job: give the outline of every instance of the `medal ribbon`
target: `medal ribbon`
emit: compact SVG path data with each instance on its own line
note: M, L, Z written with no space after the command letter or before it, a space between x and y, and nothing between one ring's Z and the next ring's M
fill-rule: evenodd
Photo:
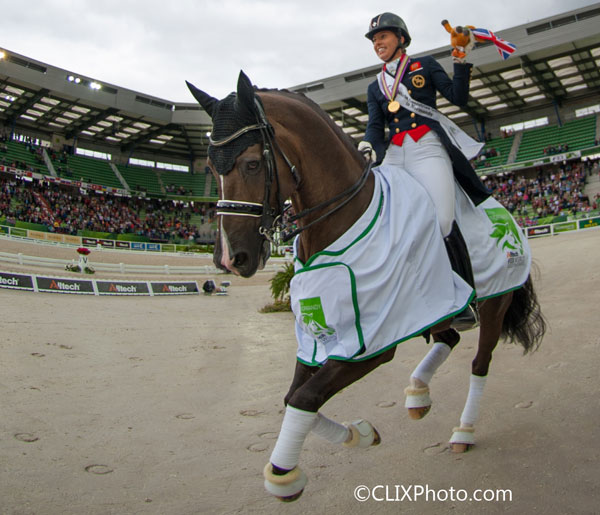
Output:
M384 77L386 68L384 63L383 69L384 73L381 74L381 78L380 82L382 87L381 88L383 92L386 97L390 102L394 100L396 96L399 85L404 75L408 65L409 58L407 54L403 54L401 58L391 90L390 89Z

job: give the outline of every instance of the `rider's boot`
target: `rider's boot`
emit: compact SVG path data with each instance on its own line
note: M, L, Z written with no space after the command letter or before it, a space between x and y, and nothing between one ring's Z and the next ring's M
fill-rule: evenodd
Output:
M466 244L456 221L454 221L451 232L444 238L444 241L451 265L452 269L474 289L475 285L471 263ZM479 324L479 315L477 307L476 299L474 298L464 311L456 315L452 323L452 327L459 331L463 331L477 327Z

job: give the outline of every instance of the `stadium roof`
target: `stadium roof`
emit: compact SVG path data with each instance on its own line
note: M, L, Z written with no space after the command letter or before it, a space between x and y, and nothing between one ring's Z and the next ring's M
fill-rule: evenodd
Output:
M109 84L5 50L0 62L0 122L23 133L57 142L76 140L78 145L127 157L160 156L160 160L177 163L188 163L205 158L212 121L196 103L176 103ZM558 111L566 106L584 101L597 102L600 97L600 2L589 6L501 31L497 35L517 45L517 51L508 60L502 60L492 43L478 44L469 56L474 65L470 99L465 109L459 109L440 97L438 101L438 109L472 134L502 120L525 119L536 111ZM358 140L363 136L367 120L366 89L381 67L377 65L290 88L306 94L326 110L347 133ZM448 72L452 70L450 45L413 55L434 55Z

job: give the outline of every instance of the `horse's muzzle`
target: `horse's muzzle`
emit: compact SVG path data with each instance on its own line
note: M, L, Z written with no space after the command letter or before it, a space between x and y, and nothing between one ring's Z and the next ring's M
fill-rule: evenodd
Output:
M233 257L233 263L231 269L232 272L247 278L253 276L258 270L262 270L270 256L270 242L264 239L258 253L253 253L245 251L236 252Z
M231 245L228 239L220 237L216 242L213 257L213 261L216 267L243 277L248 278L252 276L259 270L263 269L270 256L270 244L268 240L257 241L254 249L252 247Z

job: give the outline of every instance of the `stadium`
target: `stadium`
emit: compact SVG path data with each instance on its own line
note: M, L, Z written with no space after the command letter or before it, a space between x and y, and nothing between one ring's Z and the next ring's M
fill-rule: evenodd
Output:
M264 494L261 473L274 443L295 358L296 341L290 313L262 314L257 310L272 300L268 281L283 259L250 279L232 278L229 296L199 295L197 281L216 276L206 251L214 241L216 184L206 165L210 119L196 102L176 102L133 91L1 48L0 57L0 272L2 374L0 380L5 409L0 426L0 512L57 514L152 513L280 513L282 505ZM597 323L600 132L600 3L497 32L519 50L503 61L492 44L478 44L469 58L474 64L469 104L460 110L438 99L439 110L486 146L472 165L526 230L541 275L535 278L540 300L551 328L538 352L524 358L514 346L502 345L495 355L474 452L458 456L450 453L445 443L462 405L478 335L468 331L433 385L434 406L424 421L408 422L402 403L404 382L427 350L422 338L402 345L402 356L327 403L327 413L341 421L357 415L377 421L385 445L355 453L310 436L303 455L303 467L312 478L301 501L285 507L290 513L390 513L505 512L592 513L599 502L597 367L600 351ZM358 144L367 123L366 89L380 68L373 66L290 88L314 100ZM439 492L454 488L511 491L507 502L359 502L352 491L360 485L387 485L395 492L427 485ZM90 248L95 281L61 271L52 282L17 283L29 277L45 279L50 267L65 266L82 246ZM434 55L446 70L451 71L450 45L416 55Z
M55 192L70 187L93 199L100 193L118 197L122 212L114 224L85 222L47 211L51 197L37 207L48 216L14 220L16 228L55 232L106 239L137 240L158 243L210 243L214 239L213 204L217 197L215 180L205 167L211 120L196 103L179 103L132 91L19 55L4 48L0 62L0 109L2 174L43 180ZM569 168L569 181L577 182L583 169L594 183L591 170L599 152L600 37L596 28L600 14L600 3L502 31L497 35L517 45L515 56L503 61L492 43L477 44L470 57L474 65L470 99L465 110L451 105L441 97L437 98L440 111L485 145L474 165L482 176L495 178L487 184L501 197L508 176L527 179L552 175L553 170ZM292 87L318 103L357 143L362 139L367 121L366 90L380 67L376 66ZM506 208L517 200L521 225L543 225L575 216L598 214L594 199L599 187L590 183L585 192L577 190L578 198L561 199L560 209L536 209L531 200L505 198ZM450 46L422 52L436 57L447 71L451 70Z

